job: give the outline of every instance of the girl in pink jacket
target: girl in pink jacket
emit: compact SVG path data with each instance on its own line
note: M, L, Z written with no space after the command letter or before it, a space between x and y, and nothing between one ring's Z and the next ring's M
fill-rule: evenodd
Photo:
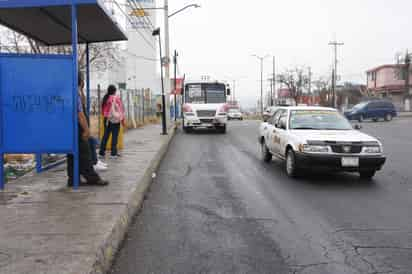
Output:
M125 114L123 105L119 96L116 95L117 88L113 85L109 85L107 92L103 99L102 106L102 112L104 120L104 133L101 142L99 155L104 157L108 139L112 134L111 152L111 156L115 158L120 157L120 154L118 154L117 147L118 139L120 128L121 122L124 126L125 118Z

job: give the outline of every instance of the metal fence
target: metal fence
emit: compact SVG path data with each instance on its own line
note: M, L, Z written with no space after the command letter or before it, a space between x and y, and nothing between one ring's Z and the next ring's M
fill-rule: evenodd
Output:
M156 103L156 97L150 89L138 89L134 90L119 90L119 95L122 101L124 107L126 119L128 126L132 128L144 123L146 119L156 116L156 112L157 108ZM99 115L101 115L101 104L105 93L106 92L98 89L96 90L91 90L90 105L90 114L92 122L91 121L92 132L97 132L100 136L101 129L98 120Z

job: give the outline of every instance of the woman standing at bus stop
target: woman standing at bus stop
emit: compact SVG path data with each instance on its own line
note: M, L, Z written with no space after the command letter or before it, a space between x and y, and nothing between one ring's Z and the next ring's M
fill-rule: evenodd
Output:
M104 121L104 133L101 142L100 150L99 155L104 157L107 143L110 136L112 134L111 151L111 156L115 158L120 157L117 150L117 145L121 122L124 126L125 122L125 118L123 105L119 96L116 95L117 88L113 85L109 85L107 92L104 97L102 103L102 110Z

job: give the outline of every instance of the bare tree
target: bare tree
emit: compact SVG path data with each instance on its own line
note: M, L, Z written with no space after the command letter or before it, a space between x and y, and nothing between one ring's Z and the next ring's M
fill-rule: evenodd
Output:
M320 105L325 106L331 106L332 102L331 82L331 78L323 77L319 77L318 79L313 82L315 89L315 93L317 93L320 98Z
M71 54L72 50L71 46L47 46L37 41L6 28L3 28L0 32L1 38L2 36L0 49L5 52L12 53L58 54ZM89 46L90 58L90 64L95 71L103 71L111 68L116 65L119 65L121 61L120 54L120 49L118 44L112 42L92 44ZM79 58L79 69L84 70L86 66L86 45L80 45L78 54Z
M278 75L278 77L277 81L282 84L287 85L285 86L289 89L290 95L295 101L296 103L299 101L299 97L303 95L303 89L308 85L310 80L308 75L306 73L305 75L306 71L301 67L296 67L292 69L288 69L283 73Z

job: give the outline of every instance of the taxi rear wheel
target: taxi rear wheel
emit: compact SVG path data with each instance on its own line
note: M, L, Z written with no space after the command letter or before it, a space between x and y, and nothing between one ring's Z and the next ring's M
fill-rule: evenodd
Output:
M391 121L392 119L392 115L388 113L388 114L385 115L385 121Z
M297 166L295 154L293 150L289 148L286 154L286 172L289 177L294 178L298 177L299 175L299 171Z
M261 144L261 157L264 162L269 163L272 159L272 155L266 145L265 141L263 140Z

